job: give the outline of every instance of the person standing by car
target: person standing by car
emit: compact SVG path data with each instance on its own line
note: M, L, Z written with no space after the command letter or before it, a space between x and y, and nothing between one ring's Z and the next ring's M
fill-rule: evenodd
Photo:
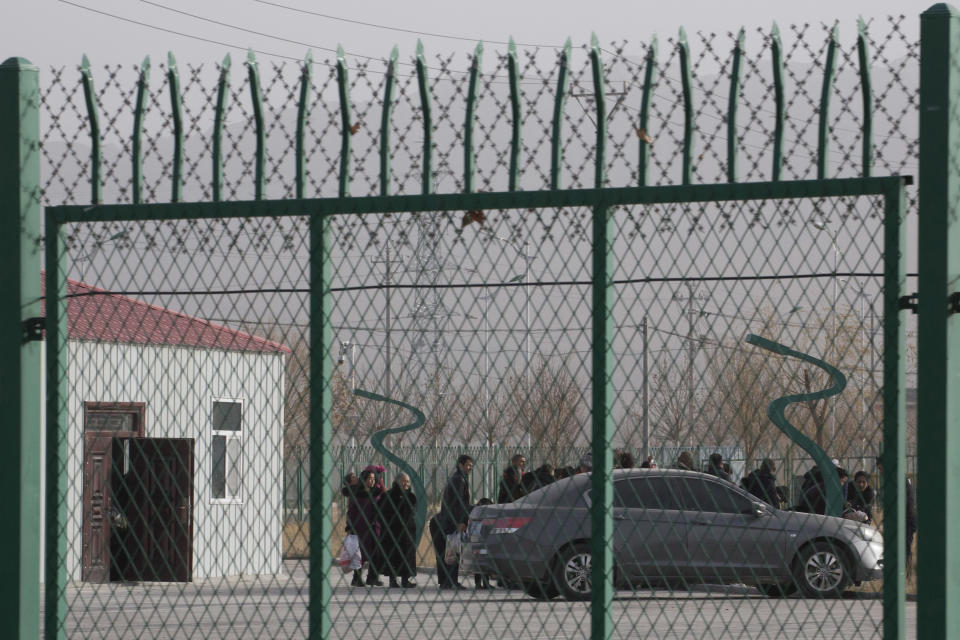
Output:
M873 517L872 508L875 497L875 492L870 483L870 477L865 471L861 470L855 473L853 485L848 489L848 500L849 506L853 509L864 513L867 517L867 522L872 521Z
M381 540L383 549L384 571L389 577L390 587L399 587L398 578L402 579L402 588L411 588L417 585L410 579L416 575L416 544L414 539L416 530L415 511L417 496L413 493L409 476L405 473L399 473L391 489L380 500L382 524Z
M443 491L440 510L434 518L430 527L436 558L438 577L441 589L465 589L459 582L459 563L446 564L445 560L446 544L446 536L456 532L462 533L466 531L471 507L468 477L474 465L472 457L463 453L457 460L457 469L450 477Z
M905 477L905 541L906 545L905 554L905 564L909 575L911 571L912 546L914 537L917 532L917 521L916 498L913 484L909 477ZM882 456L876 459L878 472L882 477L884 468Z
M781 498L777 489L775 472L776 468L775 463L767 457L761 463L760 468L755 470L746 476L742 482L743 488L756 497L766 502L776 508L781 508Z
M688 451L684 451L679 454L675 468L679 469L684 470L692 471L694 464L692 454Z
M377 500L382 493L382 489L376 485L376 476L373 470L366 469L360 473L360 483L350 484L349 475L347 479L348 484L342 488L342 494L348 498L346 533L357 535L363 561L368 563L366 586L382 586L383 582L379 580L378 569L382 561L380 557L380 545L377 534L377 525L379 517ZM351 586L358 587L364 586L360 570L355 570Z
M512 465L504 469L498 492L497 501L502 504L511 502L522 497L524 493L517 468Z
M732 483L731 475L724 470L723 455L717 452L710 455L707 473L726 481Z

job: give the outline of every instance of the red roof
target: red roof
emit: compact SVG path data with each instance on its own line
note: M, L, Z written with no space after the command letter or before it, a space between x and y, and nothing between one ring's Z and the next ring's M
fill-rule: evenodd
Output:
M291 353L289 347L279 343L110 292L76 281L67 279L68 296L67 311L68 339L119 343L176 346L254 352L276 352Z

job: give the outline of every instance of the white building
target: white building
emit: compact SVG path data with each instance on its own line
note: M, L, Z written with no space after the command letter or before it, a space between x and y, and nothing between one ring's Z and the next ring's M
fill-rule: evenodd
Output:
M279 573L281 564L283 416L286 346L69 280L67 312L67 455L65 488L67 553L64 566L69 580L189 580L206 577Z

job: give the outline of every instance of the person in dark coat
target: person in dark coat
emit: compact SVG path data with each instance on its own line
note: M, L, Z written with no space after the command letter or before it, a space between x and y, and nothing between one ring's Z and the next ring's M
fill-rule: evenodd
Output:
M363 560L368 563L366 586L382 586L378 573L378 567L383 563L380 554L380 546L377 534L377 525L379 518L379 507L377 500L382 493L382 489L376 485L376 476L373 470L364 470L360 475L360 483L344 486L341 493L349 499L348 503L346 533L357 535ZM365 586L358 569L354 574L351 586Z
M762 461L760 468L752 472L745 477L742 482L743 488L756 497L779 509L781 506L781 497L777 488L775 472L776 468L774 462L768 458Z
M732 482L731 475L724 470L724 466L722 454L718 453L712 453L709 458L709 463L707 473L708 473L728 482Z
M683 451L678 456L675 468L683 470L693 470L694 461L692 455L689 451Z
M466 532L471 507L468 476L472 470L475 461L469 455L463 454L457 459L457 469L450 477L442 494L441 509L433 519L430 527L436 558L438 580L441 589L465 589L459 582L459 562L448 565L445 561L446 536L455 532Z
M514 500L518 499L524 495L524 489L517 468L512 465L504 469L502 478L500 483L497 502L501 504L513 502Z
M383 571L389 578L390 587L398 587L397 578L402 579L402 588L416 587L416 583L411 578L416 575L416 557L417 545L415 540L416 528L415 514L417 497L411 490L411 482L408 474L400 473L389 491L384 494L380 501L380 511L382 527L381 540L383 564Z
M796 508L796 511L824 515L826 512L826 493L825 482L822 474L816 474L817 481L806 490L801 496L800 501ZM836 467L836 471L841 481L841 493L847 477L847 471L840 467Z
M848 503L851 508L864 513L868 518L867 522L872 521L873 517L872 509L875 496L875 491L870 485L870 477L866 472L861 470L855 473L853 484L848 488Z
M545 464L539 467L532 472L526 474L522 481L524 493L528 494L541 488L555 481L553 465Z

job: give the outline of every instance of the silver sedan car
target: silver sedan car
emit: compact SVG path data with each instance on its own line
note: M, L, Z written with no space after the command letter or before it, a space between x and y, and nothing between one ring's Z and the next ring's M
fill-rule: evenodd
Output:
M691 471L634 469L613 472L613 535L614 583L619 588L681 587L692 584L745 584L755 586L768 595L785 595L798 590L808 597L839 596L848 585L881 578L883 545L880 533L872 527L846 519L776 509L730 483L710 475ZM521 584L529 595L540 598L590 599L591 591L591 475L582 474L553 483L510 504L479 506L472 509L460 571L494 575L509 583Z

